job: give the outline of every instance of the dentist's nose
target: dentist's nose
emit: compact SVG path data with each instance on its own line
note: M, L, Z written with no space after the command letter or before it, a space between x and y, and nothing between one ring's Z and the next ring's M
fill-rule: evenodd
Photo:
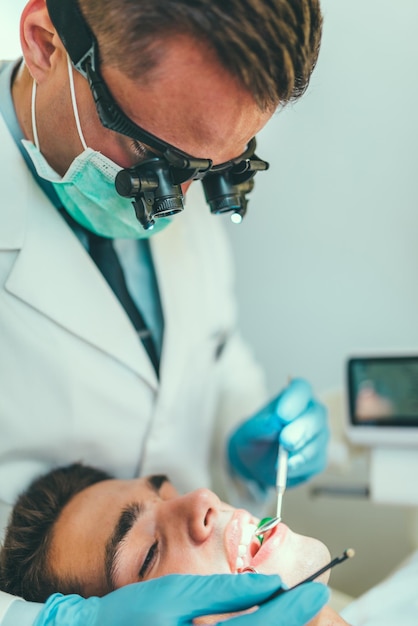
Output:
M181 184L181 188L182 190L183 196L185 196L187 192L191 185L192 185L193 181L188 181L186 182Z
M220 500L214 493L207 489L198 489L172 501L166 502L171 508L171 514L167 521L172 525L174 532L184 529L190 540L197 544L203 543L212 534L219 511L220 507Z

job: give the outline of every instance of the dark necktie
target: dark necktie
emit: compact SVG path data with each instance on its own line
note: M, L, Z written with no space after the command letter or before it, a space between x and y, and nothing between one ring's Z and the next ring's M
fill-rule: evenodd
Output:
M89 232L89 249L90 255L124 308L136 330L152 362L157 374L159 373L159 360L152 336L139 310L132 299L128 290L122 268L113 246L113 240L108 238L102 237Z

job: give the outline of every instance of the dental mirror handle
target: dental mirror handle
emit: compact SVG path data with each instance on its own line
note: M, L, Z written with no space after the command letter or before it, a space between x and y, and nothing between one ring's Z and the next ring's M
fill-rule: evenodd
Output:
M277 502L276 517L281 519L281 512L283 496L286 488L287 481L288 451L281 445L279 445L278 457L277 466L276 483L277 497Z

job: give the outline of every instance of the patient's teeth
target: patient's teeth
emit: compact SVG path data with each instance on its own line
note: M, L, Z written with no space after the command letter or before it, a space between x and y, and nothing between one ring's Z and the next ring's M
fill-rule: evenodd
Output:
M238 552L236 560L236 571L243 569L244 565L245 558L249 553L249 547L253 538L256 529L256 525L252 524L246 524L242 529L242 535L240 544L238 546Z
M249 524L243 528L241 543L244 544L249 545L253 536L254 532L257 527L253 524Z
M247 554L248 548L248 547L249 546L245 545L240 544L238 550L238 555L239 557L243 557Z

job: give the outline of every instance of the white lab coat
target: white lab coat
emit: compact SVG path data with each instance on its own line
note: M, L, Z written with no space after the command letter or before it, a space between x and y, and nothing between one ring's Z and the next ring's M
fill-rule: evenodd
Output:
M186 209L168 228L150 240L159 287L165 325L159 381L127 315L82 245L34 180L0 116L0 512L0 532L15 497L37 475L55 466L79 460L105 469L119 477L166 472L181 491L211 485L225 497L225 469L224 440L232 425L258 408L265 399L264 378L236 330L236 317L230 256L219 218L211 216L200 194L200 184L187 201ZM9 603L4 593L0 595L0 620Z
M80 460L106 469L121 478L166 471L181 491L212 484L213 472L222 473L225 437L232 425L258 408L266 400L262 374L236 331L236 317L230 256L219 218L211 215L200 194L196 206L189 197L185 211L165 230L150 240L159 285L165 323L159 382L128 317L81 244L34 180L0 116L0 503L3 513L34 476L54 466ZM218 359L216 353L226 341L225 348ZM224 491L219 483L214 488Z

